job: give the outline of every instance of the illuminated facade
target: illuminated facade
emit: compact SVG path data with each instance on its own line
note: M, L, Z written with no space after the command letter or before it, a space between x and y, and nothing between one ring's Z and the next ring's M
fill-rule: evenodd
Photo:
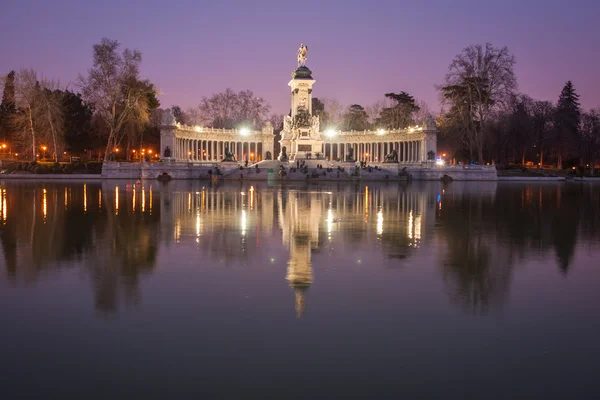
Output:
M261 131L253 131L245 129L235 129L231 130L189 126L176 123L172 115L166 113L161 129L161 155L163 159L169 159L174 161L211 162L218 162L224 160L226 152L232 153L237 161L257 162L273 158L274 146L274 139L273 128L268 121Z
M437 129L434 119L430 116L420 125L403 129L387 131L382 129L359 131L339 131L333 127L321 127L318 116L313 115L312 105L314 80L312 76L312 71L304 65L300 65L292 74L292 79L288 84L291 91L291 116L284 116L284 125L280 139L281 149L279 159L284 161L288 159L323 158L333 161L366 161L371 163L384 162L387 156L401 163L410 163L419 164L425 161L435 158L437 151Z

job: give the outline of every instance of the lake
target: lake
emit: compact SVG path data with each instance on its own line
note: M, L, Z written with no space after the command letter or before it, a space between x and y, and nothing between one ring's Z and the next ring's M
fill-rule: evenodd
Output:
M21 398L277 398L589 398L600 389L600 184L579 183L425 182L374 184L296 184L270 186L266 183L145 182L138 188L125 181L76 182L0 181L0 382L4 399Z

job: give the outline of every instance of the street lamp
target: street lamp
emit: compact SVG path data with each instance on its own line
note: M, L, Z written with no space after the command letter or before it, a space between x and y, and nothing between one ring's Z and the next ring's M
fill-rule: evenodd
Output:
M47 147L45 146L43 146L41 147L44 153L43 159L47 158L46 157L46 153Z

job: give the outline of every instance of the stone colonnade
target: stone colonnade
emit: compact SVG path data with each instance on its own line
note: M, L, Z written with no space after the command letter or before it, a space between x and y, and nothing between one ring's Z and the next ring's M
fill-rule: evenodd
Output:
M253 131L242 134L241 131L205 128L196 128L178 125L172 126L163 126L161 130L161 156L165 157L165 151L168 146L171 154L170 158L179 161L198 161L217 162L223 160L227 151L233 154L237 161L257 162L274 157L274 139L272 127L266 127L261 131Z
M427 149L425 138L424 136L414 140L392 140L390 141L377 137L372 141L361 141L357 142L350 139L346 141L342 135L332 140L325 140L324 147L324 154L327 159L345 161L346 157L353 148L354 161L379 162L385 161L385 156L389 154L394 150L397 152L399 162L410 163L419 163L427 160L427 152L432 149Z
M233 154L238 161L245 161L247 158L249 162L255 162L265 160L267 150L263 150L263 143L256 141L233 141L211 140L203 140L180 138L175 138L175 150L172 156L178 160L207 161L221 161L225 156L226 149Z

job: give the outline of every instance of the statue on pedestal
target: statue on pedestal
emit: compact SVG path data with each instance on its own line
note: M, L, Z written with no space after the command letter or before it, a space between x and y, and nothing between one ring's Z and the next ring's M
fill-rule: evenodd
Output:
M281 154L279 158L279 161L283 162L287 162L288 161L288 157L286 151L287 151L286 146L283 146L281 150Z
M233 153L229 151L229 147L230 146L226 145L224 151L224 157L222 161L223 162L235 162L235 157Z
M353 147L350 147L348 150L348 154L346 156L346 161L349 162L354 161L354 151Z
M171 148L170 150L169 146L166 146L164 150L163 156L166 158L170 158L171 156Z
M307 57L307 51L308 49L306 45L302 44L301 44L297 54L298 66L298 67L305 66Z
M171 109L166 109L168 110L165 110L162 116L162 125L165 126L172 126L176 125L176 120L172 113Z
M392 150L390 153L385 156L385 160L384 163L398 163L398 155L396 151L397 150Z
M265 160L270 160L272 159L272 155L270 151L267 151L265 156Z

